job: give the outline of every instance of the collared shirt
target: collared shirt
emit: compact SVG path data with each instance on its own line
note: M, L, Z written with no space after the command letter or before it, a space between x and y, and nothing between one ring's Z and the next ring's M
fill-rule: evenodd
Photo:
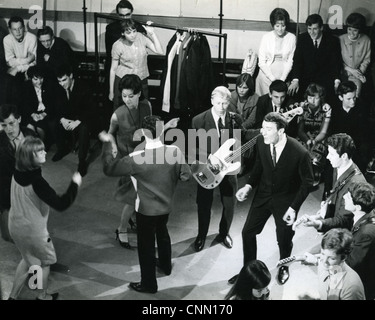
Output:
M16 150L20 144L24 139L25 138L22 132L20 131L19 135L15 138L12 140L10 140L13 146L13 148L14 146Z
M357 222L364 216L367 214L364 212L360 212L362 213L358 213L354 214L353 221L353 228Z
M353 163L354 162L350 159L348 163L345 167L339 168L337 168L337 181L341 175L347 170L349 169L349 168Z
M322 40L322 36L321 34L320 38L313 40L312 40L315 48L315 41L317 41L317 45L319 49L320 45L320 44Z
M287 142L286 134L284 133L281 137L281 139L275 144L276 152L276 164L279 159L281 154L284 149ZM270 151L272 155L273 144L270 144Z
M221 116L217 115L214 111L212 107L211 110L211 112L214 119L217 131L219 136L221 135L219 130L218 123L219 118L221 117L223 125L225 126L225 114Z
M273 112L278 112L279 114L280 111L280 107L275 105L272 101Z

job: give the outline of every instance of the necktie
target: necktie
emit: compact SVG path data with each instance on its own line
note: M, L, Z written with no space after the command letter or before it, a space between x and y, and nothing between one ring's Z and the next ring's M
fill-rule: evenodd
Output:
M316 39L314 42L314 45L317 50L318 48L318 43Z
M219 135L219 139L221 139L222 131L225 127L222 121L222 119L223 118L219 117L218 122Z
M277 160L276 155L276 150L275 145L273 145L272 150L272 157L273 165L276 166L276 158Z
M67 98L69 101L70 97L70 89L66 89Z

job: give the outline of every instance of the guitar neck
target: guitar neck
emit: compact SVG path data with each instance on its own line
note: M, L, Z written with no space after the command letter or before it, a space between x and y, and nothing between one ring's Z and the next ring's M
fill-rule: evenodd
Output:
M231 162L233 161L241 155L255 146L257 138L261 135L259 134L247 142L242 146L239 148L235 150L228 156L225 159L226 162Z

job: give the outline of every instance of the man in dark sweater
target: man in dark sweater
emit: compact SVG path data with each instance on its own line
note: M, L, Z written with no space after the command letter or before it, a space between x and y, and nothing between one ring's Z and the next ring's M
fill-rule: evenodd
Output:
M44 71L47 77L56 82L56 73L58 69L61 65L70 65L74 71L77 66L77 62L74 56L74 52L69 45L64 39L55 36L53 30L48 26L46 26L38 30L37 36L38 40L37 53L37 65L45 69Z
M0 105L0 124L2 129L0 132L0 208L1 220L0 222L2 238L7 241L11 241L8 229L8 214L10 207L10 191L11 181L15 168L15 152L17 147L24 138L29 135L34 136L36 135L34 131L25 127L20 127L21 117L16 106L8 104Z
M141 281L129 283L130 288L138 292L151 293L157 293L156 265L167 275L171 274L172 265L171 256L171 242L167 227L168 218L172 210L172 202L178 180L187 181L190 176L190 168L185 162L184 156L178 147L164 145L160 139L164 129L160 117L156 116L146 116L142 123L142 132L146 140L145 148L137 147L135 152L121 159L113 158L112 151L113 136L103 132L98 136L103 143L103 172L109 176L117 176L132 175L137 181L137 191L140 205L136 208L138 253L141 273ZM157 241L158 251L158 259L155 258L155 236Z

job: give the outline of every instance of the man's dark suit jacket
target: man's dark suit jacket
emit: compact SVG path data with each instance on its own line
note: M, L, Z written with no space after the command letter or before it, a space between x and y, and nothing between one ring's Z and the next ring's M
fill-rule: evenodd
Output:
M6 209L10 209L10 191L11 181L13 174L15 170L15 150L11 144L5 132L1 130L0 135L0 211ZM20 128L24 136L36 136L35 132L25 127Z
M261 128L264 118L268 113L273 112L272 100L268 93L259 98L257 104L256 119L254 128ZM286 132L289 136L293 137L297 137L297 117L295 117L289 124ZM293 98L287 96L282 105L280 109L280 113L284 113L284 112L288 111L289 106L295 102Z
M275 167L273 166L270 149L270 145L266 145L262 136L257 139L256 148L256 160L248 182L253 188L258 187L251 207L260 207L272 200L274 204L275 214L284 214L289 207L293 208L297 213L308 195L313 184L313 172L310 157L307 150L295 139L287 136L287 142L283 151Z
M219 137L217 133L215 121L212 114L212 108L199 114L192 119L192 128L196 130L201 129L208 131L213 129L215 132L212 139L211 138L207 139L207 148L204 148L198 141L197 148L197 156L200 156L201 160L208 157L211 153L215 153L219 147ZM233 138L233 123L228 112L227 111L225 119L225 128L229 128L229 138Z
M375 216L374 212L371 212L360 218L353 227L352 231L353 237L353 248L350 254L346 260L347 264L357 272L363 283L365 290L365 295L367 300L375 300L375 223Z
M94 98L93 93L88 83L80 79L76 78L74 84L69 100L67 98L66 92L61 86L60 93L62 101L61 106L57 112L57 119L66 118L72 120L79 120L88 124L93 125L98 119L98 107Z
M322 85L327 90L327 94L331 94L334 93L334 79L340 79L340 70L342 65L341 50L338 38L324 31L318 50L315 48L312 40L307 32L300 35L298 38L297 46L294 55L294 60L291 75L291 80L296 78L299 79L299 87L300 85L299 96L303 96L307 87L311 83L316 83Z

